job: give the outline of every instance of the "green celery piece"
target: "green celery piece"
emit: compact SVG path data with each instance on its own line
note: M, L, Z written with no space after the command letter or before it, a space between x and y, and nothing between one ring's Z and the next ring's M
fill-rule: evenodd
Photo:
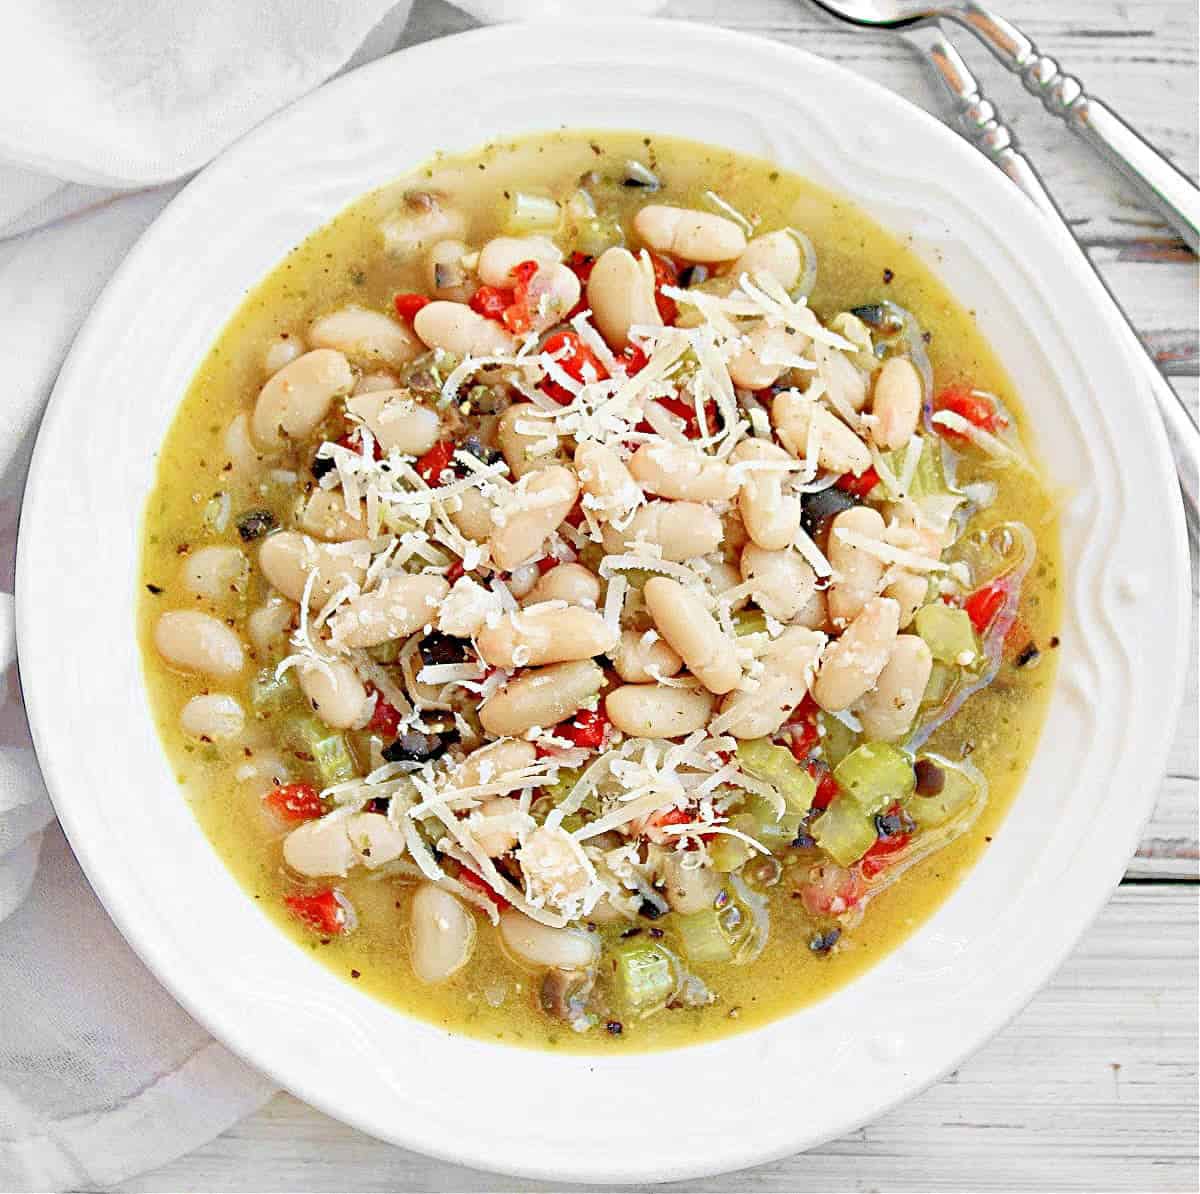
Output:
M966 611L936 601L920 608L915 615L914 624L917 633L929 647L934 659L945 664L960 664L960 657L968 653L973 660L978 650L974 629Z
M265 669L257 674L251 684L251 704L258 716L265 716L281 711L298 702L301 694L293 672L289 670L276 679L273 669Z
M312 751L314 761L325 787L353 779L357 774L357 768L344 737L340 734L333 734L319 740L313 744Z
M882 743L866 743L853 751L843 759L833 771L833 776L842 792L857 804L862 811L869 816L879 812L894 800L905 798L915 788L915 777L911 761L906 754L890 744Z
M934 662L931 672L931 676L922 699L922 705L927 707L938 706L947 698L957 682L961 674L957 668L942 663Z
M727 874L736 871L755 854L755 850L747 842L727 834L719 834L707 847L709 857L716 871ZM753 834L757 828L757 821L753 821L754 827L748 831ZM737 824L734 818L734 827L745 830L741 825ZM747 823L754 820L748 817Z
M818 783L785 747L775 745L767 738L739 741L736 752L739 763L746 771L776 788L783 800L787 811L803 814L809 810Z
M722 927L717 910L709 908L690 914L675 914L670 920L679 938L681 949L688 962L695 965L730 961L733 956L732 945Z
M840 865L849 866L861 858L877 839L876 827L872 816L866 813L854 799L844 794L834 799L825 811L813 822L812 834L818 845Z
M768 801L758 795L751 795L746 804L746 808L756 821L756 827L749 832L767 847L790 844L798 835L808 808L804 813L787 811L777 820L772 806Z
M832 770L858 745L859 735L842 721L830 714L821 711L818 715L818 724L821 730L820 743L826 763Z
M501 216L506 234L514 236L520 236L538 233L552 234L558 229L562 214L560 205L552 198L527 192L511 191L501 205Z
M981 784L963 769L941 757L932 755L928 758L941 768L945 776L945 782L941 792L931 796L913 794L905 801L905 808L921 830L937 828L950 820L974 802L981 793Z
M616 968L616 986L622 1002L636 1010L648 1009L663 1003L672 993L676 984L675 968L671 957L657 945L647 943L624 944L613 951Z
M614 220L601 217L594 217L581 221L576 227L574 241L574 249L588 256L597 257L610 247L622 245L623 235L619 224Z
M733 616L734 629L737 636L766 632L767 624L765 614L753 611L740 611Z
M329 728L311 712L305 712L290 718L285 725L283 733L284 740L297 749L311 754L316 743L329 736Z

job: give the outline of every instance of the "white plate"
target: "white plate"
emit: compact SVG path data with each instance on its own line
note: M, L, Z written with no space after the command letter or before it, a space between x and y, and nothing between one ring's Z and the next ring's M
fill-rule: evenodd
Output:
M270 121L203 172L154 223L106 289L64 367L41 431L24 505L18 564L18 625L22 679L38 752L58 812L89 878L126 937L175 996L220 1038L304 1100L374 1135L453 1161L551 1180L646 1182L709 1174L776 1158L850 1131L950 1070L1015 1013L1062 960L1119 878L1149 811L1175 719L1186 654L1186 552L1170 457L1150 399L1093 297L1083 269L1001 174L930 117L857 75L790 48L718 30L664 21L497 27L413 48L337 81ZM492 135L563 126L632 128L686 135L769 157L855 198L889 228L906 236L978 317L1021 390L1056 483L1072 494L1064 527L1067 595L1060 680L1032 773L992 848L946 905L903 947L836 996L748 1035L673 1052L608 1058L521 1051L452 1036L373 1001L288 942L235 885L180 798L148 713L133 630L140 518L160 443L193 371L245 293L305 235L356 197L442 149L467 150Z

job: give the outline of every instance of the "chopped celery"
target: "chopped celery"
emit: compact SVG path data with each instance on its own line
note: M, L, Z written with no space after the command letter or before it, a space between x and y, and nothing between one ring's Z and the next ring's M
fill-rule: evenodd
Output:
M816 789L816 781L785 747L775 745L768 738L739 741L736 752L739 764L749 773L775 787L781 796L788 811L803 814L810 808Z
M623 1003L636 1010L646 1010L662 1004L674 991L676 984L675 966L669 954L659 946L649 943L623 944L614 951L616 988Z
M284 727L283 736L285 741L294 748L311 754L316 743L329 735L329 728L312 713L303 713L289 719Z
M297 702L300 696L299 688L292 671L288 671L278 678L272 669L265 669L257 674L251 683L251 703L257 716L267 716L281 711Z
M939 756L921 756L934 764L942 771L944 782L941 791L933 795L913 795L905 802L905 808L916 823L919 829L932 829L946 823L974 802L982 794L983 786L978 772L953 763Z
M844 793L857 804L864 813L872 815L880 811L892 801L906 797L915 788L915 778L912 765L907 755L895 747L885 743L867 743L857 748L844 758L833 771L834 778Z
M353 779L358 773L354 759L342 734L334 734L323 738L314 743L312 747L313 758L323 783L326 787Z
M773 847L790 844L799 834L807 809L804 813L793 811L785 811L781 817L776 819L775 811L769 801L754 794L746 803L746 808L756 821L756 828L750 833L766 846Z
M812 835L819 846L842 866L849 866L863 856L876 840L877 835L873 817L864 811L856 801L846 794L837 797L813 824Z
M696 964L731 961L733 954L732 945L724 930L719 914L715 909L710 908L691 914L677 914L670 920L679 938L682 951L689 963Z
M922 698L922 704L926 706L938 706L947 698L954 687L960 674L955 668L935 661L932 667L930 678Z
M578 780L581 773L581 769L561 767L558 773L558 778L552 783L543 785L543 790L546 795L551 798L556 805L566 798Z
M753 847L741 839L727 834L719 834L707 847L709 857L716 871L727 874L736 871L756 853Z
M737 636L759 633L765 633L767 629L767 622L764 614L754 611L740 611L733 616L734 629Z
M934 659L942 663L965 665L973 661L977 653L977 645L974 631L969 617L965 610L934 602L920 608L916 613L914 623L917 634L927 643Z
M838 718L822 711L818 716L818 722L820 729L820 743L826 763L831 769L837 766L858 744L858 734Z
M549 197L526 192L514 191L505 200L502 209L502 218L506 233L513 235L522 235L541 232L555 232L558 228L561 215L560 207L557 201Z

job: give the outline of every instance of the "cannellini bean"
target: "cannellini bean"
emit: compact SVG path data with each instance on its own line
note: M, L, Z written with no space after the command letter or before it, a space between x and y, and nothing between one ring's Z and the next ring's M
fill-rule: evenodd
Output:
M573 507L578 495L578 480L572 469L559 465L552 465L531 475L520 483L525 487L524 497L527 508L508 513L505 523L493 531L490 542L492 560L500 570L507 571L541 556L546 538L556 530Z
M380 370L363 374L355 384L352 393L356 396L388 390L393 390L399 387L399 379L394 373L384 370Z
M932 668L932 653L924 640L915 635L902 634L895 638L886 662L873 689L864 696L856 707L866 737L872 741L895 741L905 736L911 727L930 677Z
M747 242L742 229L734 222L722 216L658 204L650 204L640 209L633 220L635 232L650 248L690 262L711 263L735 260L746 248Z
M476 638L479 654L489 664L507 669L586 659L603 654L614 646L617 637L599 613L576 606L559 607L534 605L517 612L504 615L496 625L485 627Z
M714 710L716 698L706 690L651 684L625 684L610 691L605 698L605 712L614 726L627 735L640 737L671 738L687 735L706 725Z
M690 447L664 443L645 443L636 450L629 462L629 472L646 492L673 499L707 502L731 500L739 490L736 478L726 463Z
M520 961L536 967L546 967L567 970L585 970L595 962L599 955L599 941L595 934L573 928L552 928L535 921L514 909L507 909L500 915L499 930L501 939L509 951Z
M782 726L809 690L818 659L826 641L823 633L793 625L775 640L763 659L763 671L757 688L752 691L739 690L729 694L722 704L722 715L736 711L735 719L726 725L726 732L738 738L751 739L772 735Z
M465 242L457 239L447 239L438 242L430 248L427 261L427 286L438 298L467 303L477 287L479 280L477 274L463 263L470 251Z
M436 300L419 309L414 318L412 327L423 343L431 348L441 348L457 356L483 356L511 353L515 347L513 339L500 323L488 319L461 303Z
M479 632L492 612L500 610L499 597L489 589L486 589L467 575L456 580L449 593L443 600L438 610L438 626L443 633L462 638L472 638Z
M532 767L537 760L537 751L532 743L516 738L504 738L481 747L470 753L454 771L452 781L456 788L467 788L495 781L511 773Z
M388 365L401 366L416 358L423 350L422 345L407 326L389 315L355 306L350 306L315 319L308 329L308 341L315 348L336 349L347 357L365 363L381 362Z
M299 874L310 877L327 876L344 876L357 859L348 837L344 818L327 816L316 820L306 822L291 831L283 841L283 858L289 868Z
M881 515L870 506L859 506L839 512L831 522L825 553L834 572L827 594L829 612L835 626L845 626L857 616L867 601L879 591L886 565L876 556L861 548L852 546L843 540L842 531L878 540L882 537L885 525Z
M630 328L636 326L662 326L662 319L656 306L653 270L649 262L641 261L623 247L609 247L596 260L587 282L587 299L596 326L610 346L618 350L628 346Z
M519 802L513 797L504 796L484 801L479 810L483 819L482 823L473 825L474 838L489 857L497 857L511 851L519 839L516 829L509 825L488 826L487 821L502 817L510 816L519 810Z
M367 541L351 541L345 544L331 545L318 543L296 532L282 531L266 537L259 550L259 566L271 585L285 596L298 603L303 600L308 573L316 573L310 600L313 607L319 608L336 591L349 583L362 584L371 550Z
M481 726L489 733L496 736L514 736L522 734L534 726L551 727L573 715L597 697L603 682L603 672L593 661L587 660L560 663L531 670L512 680L487 700L479 710Z
M422 191L410 191L404 197L403 206L381 223L380 230L384 248L391 255L404 258L419 253L431 245L446 239L463 237L467 230L467 218L464 213L441 202L442 196Z
M246 747L243 760L238 765L234 773L237 782L246 793L258 797L263 797L275 787L288 782L290 777L288 769L280 755L276 751Z
M751 539L761 548L776 551L790 547L801 525L801 500L796 496L783 494L783 485L788 473L767 468L753 468L758 463L775 466L789 466L792 460L783 449L763 439L754 438L742 441L731 455L735 463L743 463L748 467L741 482L738 502L742 520Z
M803 332L792 328L768 326L765 322L755 326L747 333L745 345L729 360L728 369L734 384L744 389L759 390L772 385L789 366L788 359L801 356L810 346L811 338Z
M865 376L844 353L835 349L829 349L821 356L818 374L824 381L829 392L856 411L861 411L866 404L867 390L867 382Z
M574 462L585 497L584 506L602 523L615 518L625 518L643 499L642 489L635 480L628 466L612 448L596 441L585 441L578 444L574 456Z
M581 285L578 275L564 264L549 264L539 269L528 282L527 305L531 315L531 329L540 332L563 320L579 301L581 294Z
M799 613L792 619L792 626L806 626L811 630L823 630L827 632L832 629L829 623L829 607L826 601L824 592L820 589L814 589L813 594L802 606Z
M358 812L347 817L343 822L346 834L357 862L369 869L373 869L402 856L406 848L404 836L385 815L374 812Z
M614 668L622 680L630 684L643 684L652 682L661 677L672 677L682 669L682 659L657 632L640 633L633 630L626 630L621 633L617 647L612 657Z
M373 590L350 599L330 618L331 641L340 647L365 648L394 639L404 638L437 621L438 605L448 594L450 586L444 577L430 574L404 574L387 577Z
M666 855L661 870L664 895L672 910L685 915L712 908L714 902L723 885L723 876L716 872L711 867L697 866L684 866L685 856L677 851Z
M737 568L723 560L713 562L706 561L707 569L702 576L705 585L715 598L719 598L730 590L741 585L743 580ZM743 609L749 603L749 598L743 595L729 602L729 609L733 612Z
M252 611L247 620L247 633L256 651L264 655L270 655L273 649L285 636L290 629L297 610L296 604L276 594L271 594L263 605Z
M526 261L534 261L540 266L554 265L562 261L563 253L548 237L537 235L524 237L496 237L486 243L480 251L477 269L480 279L484 284L497 287L512 287L514 280L513 269Z
M826 648L812 691L817 704L827 711L836 712L850 707L874 686L887 660L898 629L899 605L890 598L877 597L870 600L841 636Z
M821 468L840 473L850 472L857 476L871 467L872 459L868 448L849 427L823 406L792 391L784 391L776 396L772 404L771 416L773 424L785 448L794 456L802 459L806 454L810 421L815 423L818 462Z
M300 687L313 709L325 723L336 729L349 729L363 724L369 715L370 699L365 686L351 665L342 659L327 659L323 667L306 661L297 667Z
M236 633L221 621L209 614L194 610L167 611L159 616L154 629L154 644L165 661L179 669L220 677L232 676L241 672L245 664L245 655L242 644Z
M269 342L263 354L263 367L266 375L272 375L301 355L305 350L305 344L301 337L293 333L281 333Z
M464 537L476 543L483 543L489 539L493 530L492 513L495 504L492 499L477 488L470 488L462 491L448 500L447 507L450 520Z
M343 542L365 538L368 530L364 503L359 502L357 515L348 511L341 490L314 489L304 506L298 524L302 531L319 539L337 542Z
M871 440L882 450L895 450L907 444L916 429L922 405L923 391L920 376L909 359L901 357L893 357L884 362L875 379L871 410L874 420L870 427Z
M569 605L595 609L599 601L601 589L600 581L590 569L580 563L561 563L540 577L522 600L527 606L550 601L565 601Z
M540 414L535 404L522 402L509 406L498 420L496 432L498 446L513 476L519 478L538 469L557 462L561 454L551 420ZM545 429L541 434L519 428L518 423L523 427Z
M355 379L342 352L323 348L305 353L281 369L264 384L257 399L250 426L254 441L264 449L277 450L283 447L286 439L301 440L310 435L326 416L335 398L349 392Z
M541 574L537 562L531 562L513 569L508 580L508 587L511 594L519 601L523 600L532 590Z
M736 279L747 273L753 281L754 275L764 273L773 276L785 290L791 290L798 280L802 265L802 254L799 241L785 229L771 233L757 236L749 241L745 249L730 268L729 274Z
M766 614L784 623L793 621L810 600L816 588L816 576L810 565L798 552L791 548L778 551L768 551L752 543L746 546L741 556L741 575L743 580L754 584L753 599Z
M181 711L180 724L183 731L191 737L214 742L227 741L238 737L244 728L245 718L243 709L236 699L226 694L212 693L192 697Z
M722 546L725 556L732 560L740 557L740 552L750 540L740 513L736 507L727 511L722 518Z
M183 562L181 579L185 588L196 595L214 600L228 596L230 592L241 592L249 578L249 562L243 552L237 547L216 545L201 548L187 556Z
M721 695L733 689L742 676L735 645L724 632L696 594L671 578L656 576L646 582L643 590L645 602L658 630L671 647L677 652L692 673L714 694Z
M627 526L619 531L610 525L603 530L603 544L608 553L637 551L639 543L660 546L663 560L679 562L714 551L721 544L722 526L720 518L711 507L701 503L663 500L649 502L635 513Z
M892 579L883 588L883 595L895 599L900 607L899 625L902 630L910 625L918 609L925 604L929 588L928 578L924 575L904 570L900 570L892 573Z
M475 916L454 895L429 883L421 883L413 894L410 906L411 949L410 960L414 974L422 983L435 984L446 981L466 965L473 952L476 936Z
M402 389L376 391L349 399L346 404L347 411L362 421L386 453L394 450L407 455L420 456L431 448L438 440L441 429L440 419L436 411L417 402L410 393Z
M263 461L263 454L253 442L250 431L250 418L245 412L237 414L227 427L223 440L223 449L235 475L248 473L257 469Z

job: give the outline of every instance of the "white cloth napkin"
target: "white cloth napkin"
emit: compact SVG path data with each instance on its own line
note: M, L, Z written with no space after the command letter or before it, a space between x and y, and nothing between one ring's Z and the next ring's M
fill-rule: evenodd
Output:
M6 6L0 50L0 337L7 379L0 402L0 838L0 1189L73 1189L109 1185L167 1162L211 1139L271 1096L272 1085L210 1038L158 985L116 931L92 893L57 826L36 764L11 662L13 562L20 497L37 422L69 344L105 281L139 235L175 193L180 180L266 116L340 71L391 50L402 33L413 0L206 0L202 5L140 0L61 1ZM569 0L459 0L459 6L481 21L560 15L581 10ZM438 0L417 0L425 36L471 23ZM659 0L609 0L605 12L650 13Z

